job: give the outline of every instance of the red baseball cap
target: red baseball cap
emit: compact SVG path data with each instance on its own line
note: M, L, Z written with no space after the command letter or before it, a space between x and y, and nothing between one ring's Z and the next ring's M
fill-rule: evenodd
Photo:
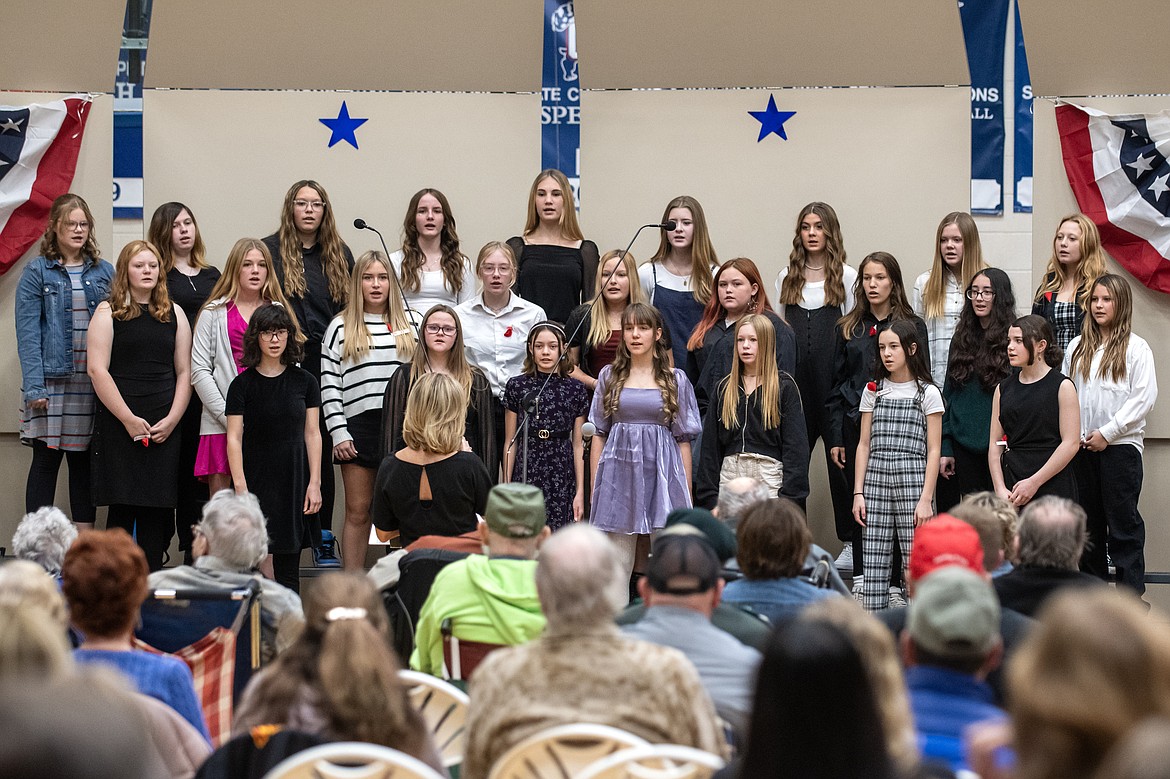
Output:
M909 564L909 574L916 582L938 568L955 565L983 574L983 551L977 531L970 525L944 512L916 529Z

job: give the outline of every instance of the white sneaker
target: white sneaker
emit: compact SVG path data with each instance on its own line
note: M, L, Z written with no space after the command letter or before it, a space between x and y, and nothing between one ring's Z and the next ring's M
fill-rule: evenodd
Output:
M853 598L859 603L863 603L863 576L859 575L853 578L852 593Z
M895 586L890 586L888 593L888 608L906 608L908 604L903 592L901 589Z
M853 547L851 542L846 542L842 550L836 559L834 564L840 574L847 576L852 575L854 566Z

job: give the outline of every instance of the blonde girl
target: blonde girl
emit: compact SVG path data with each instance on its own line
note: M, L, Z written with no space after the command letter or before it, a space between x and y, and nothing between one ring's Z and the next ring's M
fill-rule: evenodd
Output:
M1096 279L1105 273L1106 269L1099 233L1095 224L1085 215L1077 213L1066 216L1061 221L1053 241L1053 250L1043 279L1034 296L1032 312L1045 318L1053 329L1054 345L1064 350L1081 331L1090 294Z
M636 302L647 302L639 278L636 261L632 254L612 249L601 258L601 270L596 279L592 301L577 307L570 315L564 326L570 338L569 346L574 365L572 376L591 390L595 387L597 377L601 369L612 362L622 337L621 318L627 306ZM669 332L665 332L667 343L669 347Z

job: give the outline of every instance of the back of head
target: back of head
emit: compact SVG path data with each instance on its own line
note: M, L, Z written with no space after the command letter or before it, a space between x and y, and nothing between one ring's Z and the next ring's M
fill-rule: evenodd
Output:
M977 532L983 553L983 569L988 572L994 571L998 566L1004 552L1004 533L1001 521L990 508L963 501L950 510L950 515L970 525Z
M769 642L759 670L747 745L740 776L756 779L767 777L800 777L804 779L855 779L893 776L874 694L859 652L843 630L826 622L801 618L776 630Z
M72 669L73 665L68 639L63 624L43 607L32 602L17 603L6 600L0 603L0 680L11 679L45 680L58 678Z
M21 607L29 605L42 609L64 631L67 626L68 617L65 602L54 578L47 573L41 566L26 560L15 560L0 566L0 605L17 606Z
M772 490L761 482L751 477L738 477L720 485L716 513L721 521L734 530L739 520L748 509L755 504L773 497Z
M628 601L628 582L623 580L623 571L616 550L605 534L589 525L577 523L559 530L542 547L536 573L537 590L549 633L569 633L584 632L611 625L615 614Z
M407 397L402 430L403 439L407 446L416 450L436 454L449 454L458 450L463 437L468 401L467 395L453 378L443 373L429 372L419 377L413 384Z
M72 522L58 509L52 506L46 506L24 515L13 536L13 552L16 557L36 563L49 572L55 574L60 571L67 550L77 538L77 531Z
M251 493L239 495L229 488L216 493L204 506L198 529L207 539L209 554L237 568L250 570L256 567L268 554L268 535L265 519L257 498Z
M1143 722L1131 731L1112 748L1096 773L1094 779L1170 779L1170 719L1163 717L1154 717Z
M982 491L965 495L960 505L967 505L989 510L996 518L1000 524L1002 536L1001 546L1007 559L1014 559L1016 552L1016 542L1019 524L1019 513L1011 502L998 496L993 491Z
M1090 777L1108 749L1141 720L1150 716L1170 716L1170 627L1165 614L1147 613L1137 598L1119 590L1098 588L1053 594L1040 612L1039 621L1008 664L1009 709L1016 727L1021 777Z
M703 535L710 542L720 562L737 557L737 546L735 533L705 508L684 508L671 511L666 520L666 529L670 530L688 528L693 528Z
M489 545L496 554L512 554L530 559L534 558L538 543L546 535L547 515L543 491L532 485L516 483L502 483L491 488L483 516L489 532Z
M88 638L115 638L131 632L138 617L139 609L147 595L147 564L144 554L126 531L118 528L104 531L84 530L66 554L62 570L62 590L69 605L71 622Z
M910 606L906 629L915 650L918 664L936 666L974 674L1000 643L1000 607L992 586L983 575L953 564L933 571L918 583Z
M803 513L795 503L788 499L774 498L752 506L743 516L736 529L738 555L737 559L744 574L749 579L775 579L796 577L800 574L811 543L811 535Z
M661 533L654 539L646 572L647 582L656 595L676 596L681 598L708 593L720 582L721 564L709 541L701 533Z
M912 586L937 569L948 566L957 566L981 573L984 569L984 552L978 533L971 525L948 514L942 514L917 528L914 537L908 569Z
M1023 565L1064 570L1077 570L1087 538L1087 519L1084 510L1076 503L1068 499L1054 496L1044 496L1029 503L1020 516L1018 561Z

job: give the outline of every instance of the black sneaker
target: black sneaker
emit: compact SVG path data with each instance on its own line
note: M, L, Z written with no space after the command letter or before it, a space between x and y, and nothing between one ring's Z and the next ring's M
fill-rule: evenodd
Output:
M328 530L322 530L322 541L320 547L314 547L312 551L315 566L319 568L341 568L341 562L337 554L336 547L336 540L332 532Z

